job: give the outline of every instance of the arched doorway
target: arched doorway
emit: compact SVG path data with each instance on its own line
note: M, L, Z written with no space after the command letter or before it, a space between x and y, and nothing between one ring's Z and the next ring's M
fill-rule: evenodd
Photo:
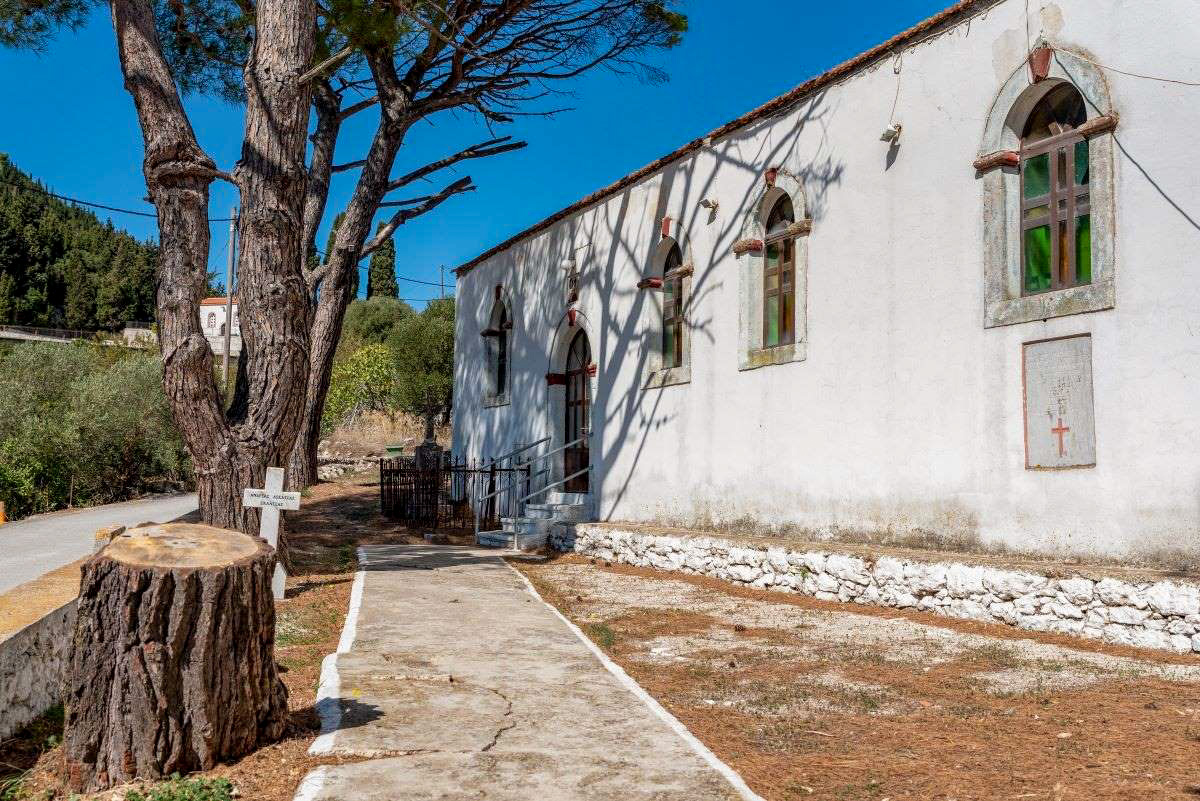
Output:
M581 329L572 340L567 357L565 377L566 381L565 404L565 442L569 443L585 436L582 442L564 449L564 476L569 476L589 466L589 441L585 438L590 432L590 375L591 355L588 337ZM562 491L585 493L589 491L589 475L585 473L567 481Z

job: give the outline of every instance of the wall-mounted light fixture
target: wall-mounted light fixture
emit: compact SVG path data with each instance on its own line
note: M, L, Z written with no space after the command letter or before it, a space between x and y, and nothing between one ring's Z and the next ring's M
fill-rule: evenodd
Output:
M902 125L898 122L893 121L884 130L879 139L894 146L898 145L902 129Z
M577 267L577 262L575 254L580 250L590 247L590 242L575 248L569 252L568 256L560 261L560 268L569 272L575 272Z

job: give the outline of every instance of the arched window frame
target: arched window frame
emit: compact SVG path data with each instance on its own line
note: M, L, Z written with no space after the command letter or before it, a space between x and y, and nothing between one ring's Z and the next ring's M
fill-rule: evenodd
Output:
M486 388L483 398L485 407L510 405L512 394L511 390L513 377L512 370L513 363L512 352L513 315L511 300L506 288L497 285L487 325L481 332L485 343L486 373Z
M649 296L644 315L649 371L649 375L644 388L649 389L689 383L691 378L691 333L688 321L691 298L693 274L691 241L674 218L667 218L672 235L661 237L653 252L647 274L661 280L661 287L645 292ZM666 350L668 343L667 326L674 329L677 359L670 357Z
M1117 119L1101 69L1065 50L1055 48L1041 80L1035 80L1024 62L1001 88L988 116L977 167L983 183L983 231L985 286L985 327L1002 326L1115 308L1114 189L1113 128ZM1022 136L1031 113L1043 98L1063 83L1070 83L1084 99L1086 120L1080 128L1087 147L1089 166L1088 198L1090 219L1091 283L1064 286L1059 280L1048 291L1026 292L1023 245ZM1023 155L1036 155L1036 146Z
M739 371L802 361L807 358L807 305L808 241L811 225L805 189L793 171L783 167L767 169L763 179L765 186L750 207L734 249L739 266ZM785 241L792 244L792 265L793 321L791 341L768 346L766 342L766 286L768 245ZM794 221L787 232L769 236L767 226L770 215L785 194L791 201Z

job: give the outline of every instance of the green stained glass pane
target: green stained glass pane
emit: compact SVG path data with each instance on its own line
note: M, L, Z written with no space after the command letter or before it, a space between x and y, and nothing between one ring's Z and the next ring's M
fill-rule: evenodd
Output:
M1026 230L1024 236L1025 263L1024 276L1025 291L1030 292L1037 292L1049 289L1051 284L1051 242L1050 227L1045 225Z
M1049 154L1044 153L1025 160L1023 167L1023 193L1026 198L1036 197L1047 194L1050 190L1050 169Z
M772 268L778 265L780 256L780 249L778 243L766 245L766 265L768 268Z
M675 360L677 332L674 325L667 324L664 328L663 363L663 367L673 367L677 366Z
M1086 140L1075 143L1074 160L1075 184L1081 186L1090 183L1090 174L1089 151L1088 142Z
M793 295L790 293L784 293L783 298L782 340L787 343L793 341L794 318L793 303Z
M780 343L779 306L777 302L771 302L767 304L765 311L767 316L764 346L769 347L777 346Z
M1076 220L1076 234L1075 239L1077 266L1077 284L1088 284L1092 281L1091 248L1091 236L1090 215L1081 215Z

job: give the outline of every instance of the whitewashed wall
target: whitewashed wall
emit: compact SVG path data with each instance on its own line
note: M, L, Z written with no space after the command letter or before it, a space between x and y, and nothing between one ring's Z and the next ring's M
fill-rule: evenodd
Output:
M484 458L562 428L561 396L545 384L566 308L562 259L577 246L583 277L579 324L589 331L598 371L593 419L600 519L794 530L812 536L926 540L1051 553L1160 555L1200 551L1200 417L1196 412L1200 369L1200 174L1194 167L1200 119L1200 89L1104 72L1109 95L1121 122L1115 133L1116 309L995 328L984 328L983 182L970 164L980 153L986 118L1000 87L1023 65L1027 50L1025 2L1009 0L903 53L896 114L905 131L893 160L878 136L887 123L898 80L890 58L820 92L783 116L749 126L479 265L458 280L455 450ZM730 251L762 189L762 171L779 164L803 178L814 227L808 241L807 360L738 371L738 262ZM1064 0L1031 4L1030 35L1125 71L1200 80L1200 55L1189 32L1200 30L1200 6L1188 0ZM1021 358L1023 342L1080 333L1092 334L1097 450L1096 467L1048 472L1024 469ZM691 383L644 391L656 334L651 294L634 286L650 269L662 216L676 217L695 264L689 319L691 326ZM514 318L511 404L485 408L484 339L496 283L512 293ZM720 201L715 220L698 204L705 198Z

